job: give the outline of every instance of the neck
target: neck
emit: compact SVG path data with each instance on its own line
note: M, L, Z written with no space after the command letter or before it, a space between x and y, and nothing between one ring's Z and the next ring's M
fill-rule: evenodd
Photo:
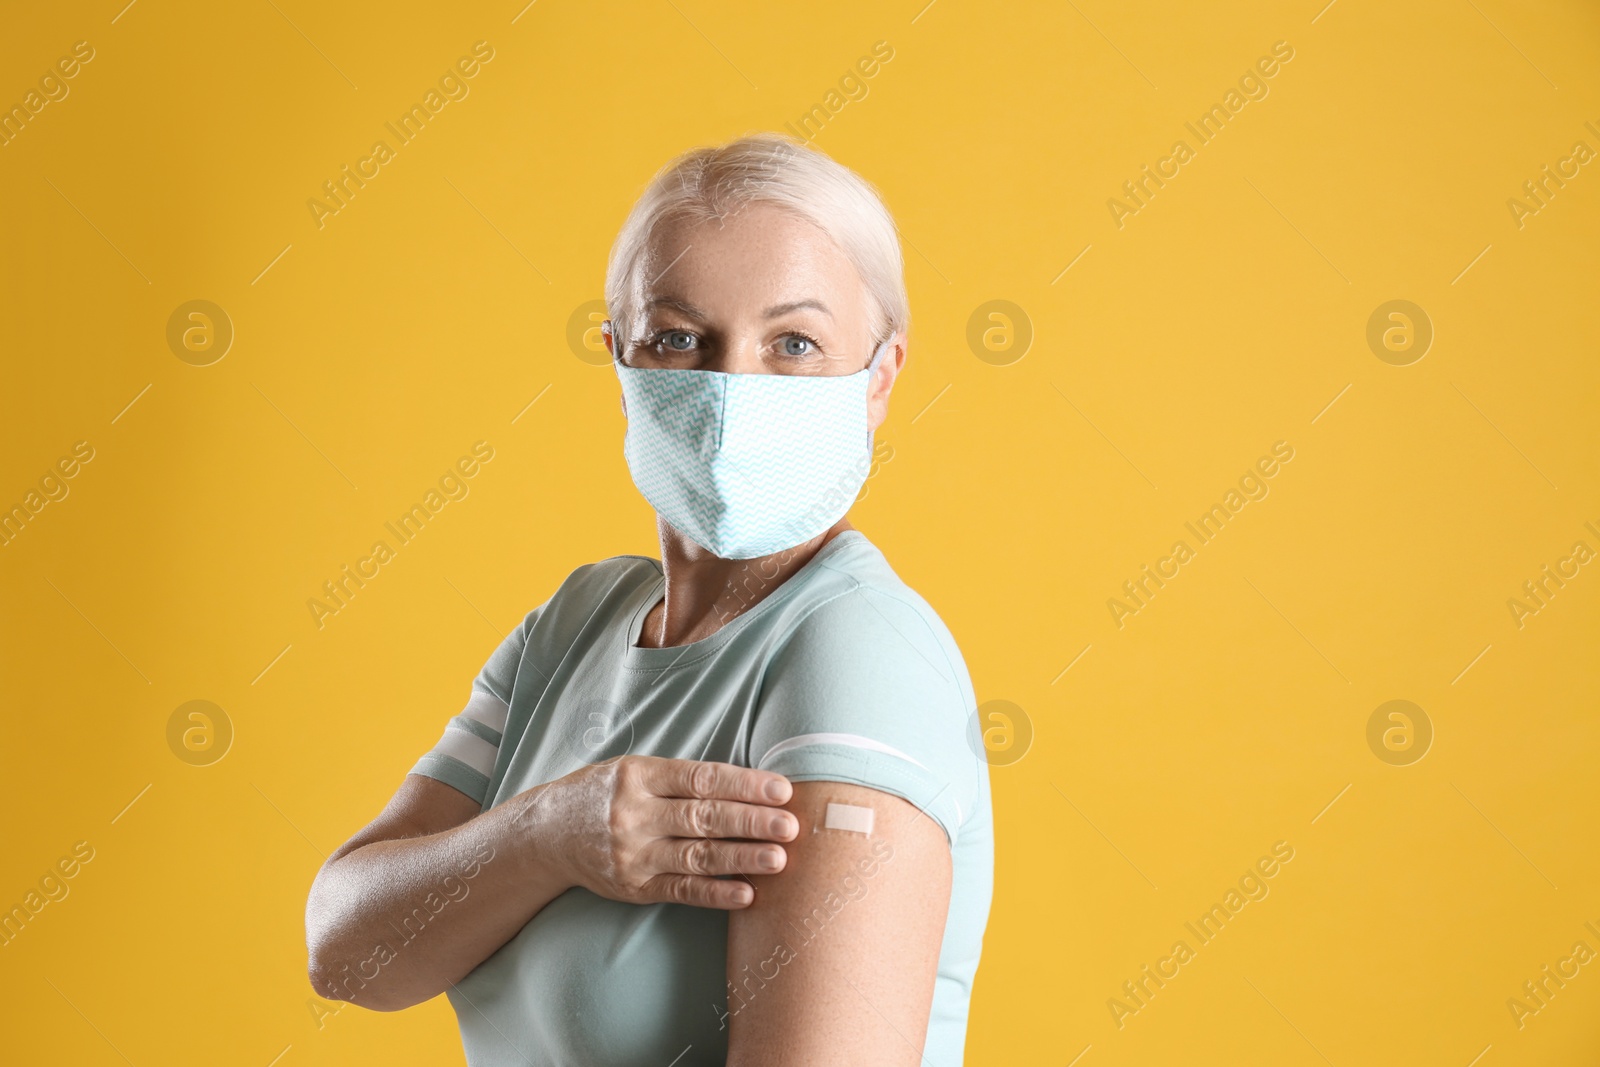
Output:
M748 560L732 560L716 557L657 517L666 596L648 612L637 643L643 647L673 647L705 639L770 595L838 534L853 528L846 518L805 543L772 554Z

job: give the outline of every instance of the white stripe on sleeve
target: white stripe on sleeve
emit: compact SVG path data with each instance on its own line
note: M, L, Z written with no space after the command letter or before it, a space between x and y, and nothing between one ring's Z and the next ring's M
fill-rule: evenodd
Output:
M486 777L492 775L498 748L468 730L453 724L447 727L440 741L432 750L436 754L452 757Z
M864 736L847 733L824 732L799 735L780 742L769 748L756 763L756 768L761 769L776 756L792 750L819 744L834 744L880 752L902 759L924 770L928 769L912 757L886 744Z
M474 688L467 704L461 713L466 716L498 732L503 733L508 717L509 706L490 693Z

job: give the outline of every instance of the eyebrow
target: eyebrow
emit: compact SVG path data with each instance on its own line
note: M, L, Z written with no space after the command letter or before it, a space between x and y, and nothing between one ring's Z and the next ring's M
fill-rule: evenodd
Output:
M822 312L832 318L832 313L824 304L814 299L805 299L784 304L776 305L767 309L765 313L766 318L775 318L793 311L808 308Z
M686 301L673 298L656 298L647 302L643 308L647 312L658 307L672 308L692 317L703 321L710 318L705 311ZM833 319L831 311L820 301L813 299L805 299L768 307L763 316L770 319L801 309L815 309Z

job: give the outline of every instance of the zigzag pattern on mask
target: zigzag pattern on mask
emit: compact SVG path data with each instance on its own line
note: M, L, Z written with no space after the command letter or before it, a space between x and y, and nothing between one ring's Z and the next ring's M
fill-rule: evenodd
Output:
M710 371L629 367L614 361L623 388L629 420L624 452L636 485L655 510L679 531L722 558L748 559L789 548L823 532L845 514L868 475L873 437L867 428L866 393L872 370L841 376L727 373Z

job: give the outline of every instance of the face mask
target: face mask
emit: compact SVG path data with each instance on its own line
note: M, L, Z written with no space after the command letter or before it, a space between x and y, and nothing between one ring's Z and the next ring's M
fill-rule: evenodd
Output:
M868 475L873 448L866 399L870 378L891 342L880 344L866 369L844 376L789 375L630 367L613 358L627 408L625 454L635 485L660 516L682 533L722 559L752 559L793 547L824 532L846 514Z

